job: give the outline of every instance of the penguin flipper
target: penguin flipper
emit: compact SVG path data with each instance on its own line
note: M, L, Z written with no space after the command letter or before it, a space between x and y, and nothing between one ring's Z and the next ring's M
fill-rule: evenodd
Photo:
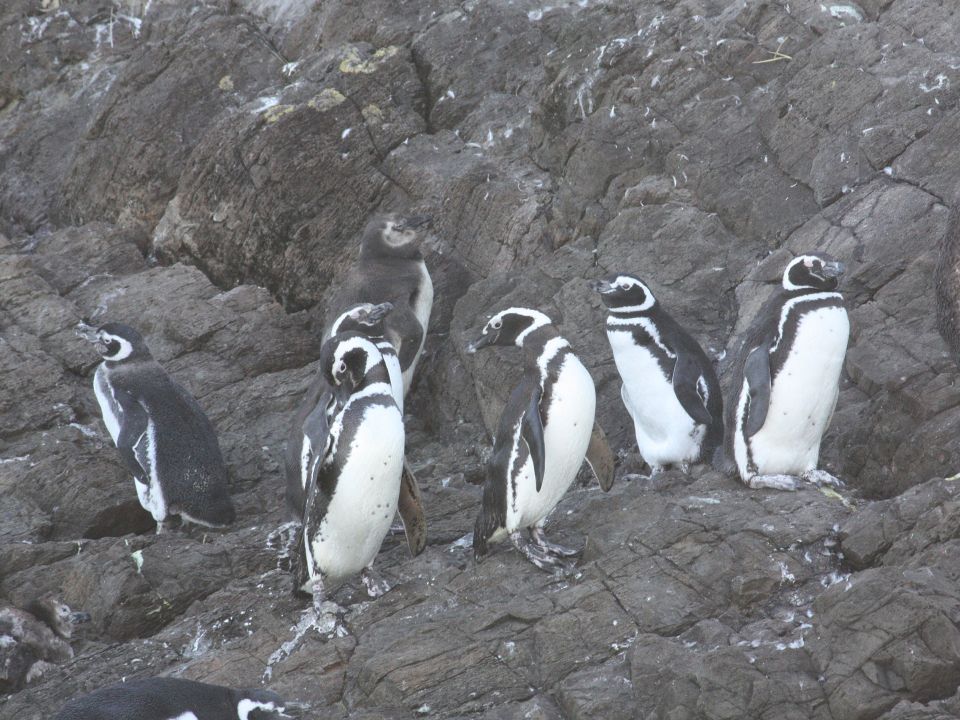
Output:
M708 425L712 423L712 418L707 406L706 400L701 394L699 387L701 382L706 383L701 371L694 357L690 353L678 352L674 367L672 382L675 395L686 413L698 424Z
M147 434L149 423L147 414L143 406L127 391L118 388L114 390L114 395L121 409L120 430L117 440L117 445L121 458L128 469L134 476L135 480L144 484L148 484L149 468L149 459L147 453Z
M763 426L767 415L771 389L771 376L768 345L764 344L751 350L746 359L744 366L744 380L747 384L750 399L745 426L745 432L748 437L755 435Z
M426 523L419 488L415 477L405 457L403 468L398 505L398 510L402 520L410 552L414 558L425 549L427 542Z
M507 504L507 488L509 480L511 449L510 445L498 447L495 445L494 452L488 461L486 469L486 478L484 482L481 508L475 523L473 542L475 559L480 560L487 552L487 541L498 530L506 526Z
M542 388L538 385L530 391L530 399L521 424L521 437L526 442L534 469L537 491L540 492L543 482L545 459L545 446L543 425L539 406L542 395Z
M595 422L593 428L585 459L589 465L601 488L604 492L608 492L613 486L614 480L615 458L599 422Z
M400 307L393 310L387 317L386 322L388 339L396 349L402 372L408 370L417 357L425 331L417 317L409 307Z

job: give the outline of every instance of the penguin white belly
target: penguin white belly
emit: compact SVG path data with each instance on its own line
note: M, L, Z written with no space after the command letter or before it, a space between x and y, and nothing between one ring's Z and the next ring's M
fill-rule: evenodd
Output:
M404 453L404 433L402 419L396 407L372 406L366 409L353 440L349 457L341 472L325 515L315 536L310 539L311 560L309 564L311 577L318 567L325 576L341 577L358 573L374 559L393 520L397 507Z
M135 456L140 464L146 471L148 484L134 480L138 498L142 507L158 522L164 521L168 514L167 504L159 478L157 469L156 430L152 420L148 420L147 431L138 439L133 448Z
M596 399L595 387L589 372L575 356L571 354L566 356L553 389L550 407L546 410L547 423L544 428L544 444L545 452L544 475L541 490L537 491L532 462L528 459L517 478L515 498L508 485L507 531L511 532L517 529L534 525L548 515L561 499L575 478L583 462L593 428Z
M121 421L121 409L115 399L109 384L107 373L102 363L96 371L94 378L94 388L96 397L101 410L103 421L115 445L119 437Z
M698 424L688 415L677 398L671 378L667 378L654 355L644 347L636 345L631 332L608 331L608 337L623 384L622 399L634 422L638 450L648 464L660 466L667 464L694 461L699 457L701 444L706 427Z
M420 269L421 281L417 296L414 302L413 311L423 329L423 333L419 347L413 361L407 370L402 374L403 380L404 393L409 389L415 369L424 348L434 296L433 284L425 264L421 260Z
M766 419L763 426L750 440L752 456L759 474L785 474L798 475L817 468L821 440L835 407L839 380L843 365L849 336L849 319L844 308L828 307L802 314L787 360L773 381Z

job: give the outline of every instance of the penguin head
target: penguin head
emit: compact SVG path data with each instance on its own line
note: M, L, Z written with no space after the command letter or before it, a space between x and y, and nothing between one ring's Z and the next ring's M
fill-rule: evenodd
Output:
M353 392L364 384L367 377L374 369L382 365L382 356L375 344L362 334L355 332L339 333L327 341L321 350L321 369L327 381L333 389L341 408Z
M32 601L25 609L28 612L51 628L53 632L62 638L69 640L72 635L73 625L90 621L91 617L87 612L76 612L50 593Z
M832 291L837 289L845 269L843 263L824 253L807 253L794 258L787 266L783 274L782 283L783 288L788 291L804 290L811 289L821 291Z
M533 309L513 307L498 313L490 318L482 330L481 335L467 346L467 352L471 354L484 347L496 345L504 346L515 345L521 348L525 340L531 333L541 328L552 324L550 318L543 313Z
M107 323L95 330L89 326L82 324L76 329L78 335L94 343L95 348L105 361L114 362L151 358L149 350L142 336L133 328L127 325L119 323Z
M405 216L393 213L375 216L367 225L362 236L361 257L388 257L418 260L422 260L421 245L432 219L429 215L415 215Z
M637 277L625 274L613 274L591 283L593 289L600 294L603 302L611 313L637 313L649 311L656 305L656 299L647 285Z
M268 690L252 689L235 690L236 711L238 720L265 720L271 718L292 717L286 714L287 705L277 693Z
M369 337L380 337L384 335L383 321L393 309L393 303L385 302L380 304L362 303L355 305L339 316L334 322L330 331L331 336L346 332L358 332Z

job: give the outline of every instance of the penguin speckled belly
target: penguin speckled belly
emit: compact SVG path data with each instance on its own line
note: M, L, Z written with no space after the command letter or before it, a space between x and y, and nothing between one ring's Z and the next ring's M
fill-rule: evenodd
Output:
M723 437L723 406L720 386L712 364L698 343L663 309L646 284L634 276L617 274L592 283L609 312L606 324L607 335L622 382L621 397L634 422L638 449L654 475L667 465L678 464L685 473L690 462L710 462Z
M172 677L154 677L131 680L99 689L71 701L60 710L54 720L267 720L273 718L287 718L288 705L274 692L258 689L235 689Z
M372 341L358 333L341 333L327 341L321 351L320 366L331 388L304 423L304 458L308 481L301 537L301 548L297 553L295 588L312 593L318 616L326 613L323 577L340 578L360 572L370 595L376 597L389 589L373 570L372 565L397 509L404 452L404 426L389 383L388 372L380 352Z
M324 440L305 433L304 428L307 418L317 411L320 403L324 402L327 428L341 408L337 404L331 388L322 370L317 375L297 413L287 440L285 457L287 510L292 524L298 524L302 521L311 464L312 448L324 448ZM392 394L402 417L404 386L399 362L394 346L384 338L384 322L394 307L390 302L375 305L362 303L350 308L335 319L331 329L333 335L350 332L359 333L372 341L380 352L387 370ZM398 505L410 552L416 557L426 547L426 524L418 489L412 476L405 474L401 484ZM282 532L287 533L289 524L282 527Z
M501 416L487 470L481 510L476 521L473 540L475 556L478 560L486 554L488 542L496 542L508 535L516 548L538 567L563 566L563 559L579 553L548 542L543 537L543 523L570 486L585 458L593 429L596 398L594 383L589 373L544 313L525 308L510 308L495 315L486 323L481 336L468 347L470 354L483 347L516 345L524 350L525 370L521 381L511 394ZM530 528L530 541L523 537L523 528Z
M105 424L126 466L133 473L139 501L157 522L157 532L161 533L168 515L180 515L184 520L211 527L222 527L234 522L235 512L227 487L227 474L214 429L195 399L168 375L152 357L141 335L130 326L110 322L96 330L84 327L77 332L94 343L103 360L95 373L94 388Z
M844 270L843 264L824 254L810 253L794 258L785 269L780 289L764 306L748 331L739 355L734 378L734 392L727 411L727 453L735 462L742 480L752 488L796 489L796 476L817 484L839 484L838 480L828 473L817 469L821 441L834 411L849 335L849 321L842 295L836 290Z

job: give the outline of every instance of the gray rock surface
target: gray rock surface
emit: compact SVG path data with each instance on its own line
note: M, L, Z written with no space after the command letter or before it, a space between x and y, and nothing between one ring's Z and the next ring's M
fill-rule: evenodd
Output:
M236 686L265 686L310 705L310 718L842 718L898 720L960 716L960 505L960 394L955 356L937 333L935 278L955 270L955 255L940 253L959 179L960 12L948 5L902 0L821 3L701 0L306 2L298 0L15 0L0 7L0 596L19 604L51 589L94 619L74 640L75 659L0 704L0 718L47 718L70 697L127 677L165 674ZM519 366L516 350L463 351L490 311L528 303L550 313L597 380L599 419L626 473L642 470L590 280L620 268L639 274L717 361L723 380L742 333L794 252L822 249L844 260L852 333L837 411L824 442L821 463L848 483L841 496L808 487L795 494L751 491L705 467L599 490L585 471L549 522L556 541L586 547L574 577L546 576L505 547L477 565L469 541L490 434ZM422 484L430 540L426 552L410 560L401 535L389 536L377 561L394 589L373 602L355 579L333 591L347 610L345 636L324 639L308 622L306 602L292 598L271 535L282 520L282 451L288 423L316 367L320 317L357 249L357 233L372 213L411 207L435 216L428 258L437 296L426 348L408 404L408 452ZM157 359L198 398L219 433L239 518L234 528L155 536L98 414L90 383L97 356L72 330L81 321L123 320L140 328Z

